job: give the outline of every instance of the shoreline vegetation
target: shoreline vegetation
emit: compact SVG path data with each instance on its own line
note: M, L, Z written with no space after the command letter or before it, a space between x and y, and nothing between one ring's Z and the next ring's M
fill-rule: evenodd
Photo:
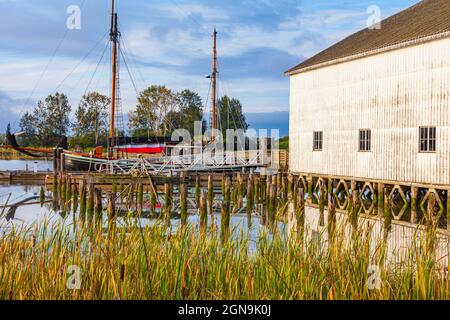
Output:
M256 242L250 241L245 230L233 229L231 237L223 238L216 226L206 232L195 225L188 224L170 232L164 222L141 228L138 221L130 216L119 221L111 220L105 227L102 220L95 217L79 216L72 225L51 227L47 224L36 225L27 229L14 227L0 235L0 299L102 299L202 300L206 299L305 300L317 299L332 300L358 299L397 300L450 300L450 290L448 272L437 271L432 249L434 236L431 232L425 240L412 243L405 262L391 264L387 262L385 245L381 238L372 254L373 242L365 231L356 231L347 241L338 227L334 233L334 237L324 245L308 239L302 232L294 232L287 240L283 231L277 229L273 235L264 229ZM379 266L379 280L370 272L373 265ZM80 270L80 279L74 280L74 270ZM75 291L73 285L79 286Z

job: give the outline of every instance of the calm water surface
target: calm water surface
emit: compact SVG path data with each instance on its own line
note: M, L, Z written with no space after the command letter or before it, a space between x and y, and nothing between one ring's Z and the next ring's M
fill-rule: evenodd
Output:
M21 170L25 171L28 168L29 171L33 171L35 168L39 171L52 171L53 167L52 161L42 160L0 160L0 171L17 171Z

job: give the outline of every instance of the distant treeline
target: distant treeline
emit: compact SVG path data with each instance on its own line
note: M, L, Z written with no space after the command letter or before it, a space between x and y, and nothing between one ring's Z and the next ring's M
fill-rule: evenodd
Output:
M38 102L33 110L24 114L20 120L20 129L24 133L18 137L21 146L35 146L50 147L57 144L60 136L69 136L69 146L86 148L101 145L106 146L109 126L109 118L111 99L98 92L91 92L84 95L74 111L74 117L71 117L72 107L66 95L58 92ZM205 127L204 111L205 107L199 94L191 90L184 90L176 92L164 86L153 85L142 91L137 98L137 104L128 115L128 128L132 137L168 136L176 129L182 128L194 133L194 122L203 121ZM219 122L222 130L233 129L249 129L239 100L223 96L218 101ZM120 127L115 130L124 130Z

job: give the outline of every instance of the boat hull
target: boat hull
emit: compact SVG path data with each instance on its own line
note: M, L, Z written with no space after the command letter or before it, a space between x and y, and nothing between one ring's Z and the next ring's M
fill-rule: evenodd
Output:
M65 164L65 170L72 172L96 172L103 171L107 164L107 159L102 159L83 156L81 155L65 154L64 160Z

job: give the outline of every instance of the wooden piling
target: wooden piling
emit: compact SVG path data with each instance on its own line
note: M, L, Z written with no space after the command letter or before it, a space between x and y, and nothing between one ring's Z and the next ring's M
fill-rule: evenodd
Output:
M350 216L350 221L355 231L356 229L357 231L358 223L358 218L359 204L358 197L357 182L353 180L351 182L351 197L350 201L351 203L351 207L349 208Z
M325 184L322 180L320 183L320 187L319 204L319 214L320 212L319 221L319 226L323 227L324 225L325 227L325 212L324 214L325 207L325 203L326 191Z
M79 196L78 187L78 186L75 182L72 186L73 191L72 194L72 203L73 213L76 213L78 209Z
M310 205L312 204L313 200L313 181L312 177L307 177L307 183L308 191L307 189L308 195L307 204Z
M201 192L200 199L199 211L200 223L200 228L202 235L204 235L207 229L208 216L207 209L207 195L203 192Z
M378 211L378 215L380 218L384 216L384 205L385 199L384 201L385 186L383 183L379 183L378 186L378 205L377 207Z
M157 188L154 189L156 190L151 190L150 193L150 214L153 216L155 216L156 212L157 194Z
M144 191L143 184L141 183L138 184L137 199L137 207L138 215L141 216L143 211L144 197Z
M297 235L299 242L303 242L304 238L305 220L305 202L304 198L305 198L304 190L303 188L299 188L298 190L297 199L296 218L297 224L296 230L297 228Z
M221 237L222 241L227 241L229 237L230 226L231 204L231 181L230 177L227 176L225 183L225 189L224 200L222 204L221 221Z
M170 185L169 181L166 180L165 184L164 185L165 200L164 209L164 213L165 221L167 225L170 225L171 213L171 205L172 207L171 194Z
M111 192L108 196L108 205L107 209L108 217L108 222L110 223L114 221L116 216L116 194L112 193Z
M94 201L95 205L95 214L96 220L99 224L100 223L102 222L103 210L102 197L102 193L100 189L95 189L94 195L95 199Z
M40 193L40 202L41 208L42 208L45 202L45 191L43 186L41 186Z
M418 188L414 186L412 186L411 189L411 223L413 224L417 224L417 202L418 192Z
M95 198L94 191L94 184L93 179L91 176L89 183L87 191L87 216L90 218L94 216L94 196Z
M198 209L200 206L200 178L198 174L196 175L195 184L195 201Z
M180 211L181 225L184 226L187 224L188 217L187 206L187 191L185 182L186 176L186 172L181 172L180 174L179 189L179 193Z
M209 216L214 214L213 210L214 198L213 180L213 176L209 174L208 178L207 191L208 189L207 194L208 198L207 199L207 206Z
M80 183L80 216L83 220L86 215L87 206L86 203L86 181L84 177L83 178Z
M328 235L330 240L334 238L336 230L336 201L333 194L332 193L328 193Z
M269 216L268 218L270 227L273 228L275 227L276 213L276 185L272 183L270 187L269 194L270 203L269 206Z
M384 228L384 238L386 241L390 231L391 231L392 217L391 209L389 199L389 193L387 189L388 188L384 188L383 193L384 202L383 207L384 213L383 211L383 216L384 224L383 222Z
M247 183L246 203L246 207L247 215L248 226L251 227L252 223L252 216L254 204L253 191L253 176L251 175L249 175Z

